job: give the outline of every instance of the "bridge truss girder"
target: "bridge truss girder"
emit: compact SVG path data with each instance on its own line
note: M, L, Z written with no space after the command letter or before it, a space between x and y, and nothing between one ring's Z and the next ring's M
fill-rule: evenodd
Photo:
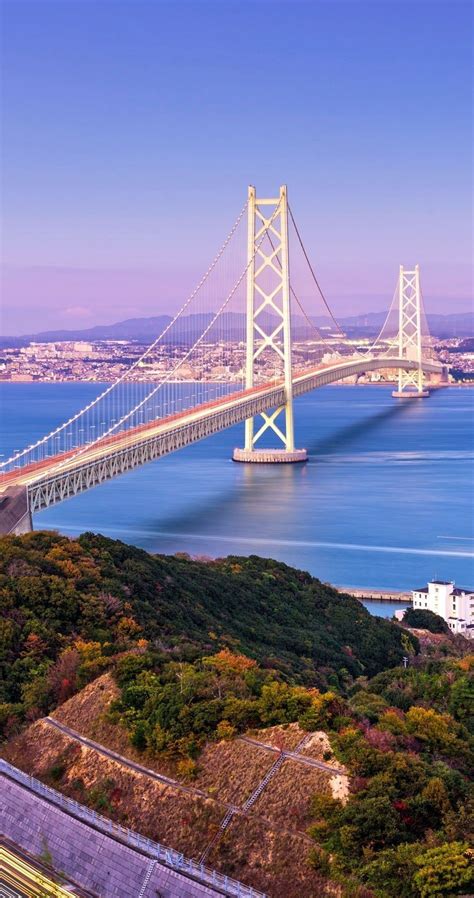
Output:
M29 506L31 513L38 512L134 469L184 447L242 421L249 415L257 415L267 407L267 401L266 396L246 397L241 405L219 410L212 414L164 433L153 436L133 445L126 446L101 458L85 462L72 470L58 470L48 477L34 482L28 486ZM283 386L278 386L271 392L270 401L277 405L283 403L285 395Z
M284 383L268 388L254 396L237 398L235 402L229 396L228 405L209 414L207 409L199 419L145 438L140 442L125 446L96 459L80 462L71 470L62 470L59 466L48 475L27 484L29 507L30 513L38 512L136 468L254 416L268 414L268 410L284 406L286 398ZM293 382L293 395L296 397L319 387L368 371L402 367L414 371L417 367L417 362L398 358L376 358L339 365L300 376ZM423 362L424 371L440 374L444 370L442 365L430 362Z

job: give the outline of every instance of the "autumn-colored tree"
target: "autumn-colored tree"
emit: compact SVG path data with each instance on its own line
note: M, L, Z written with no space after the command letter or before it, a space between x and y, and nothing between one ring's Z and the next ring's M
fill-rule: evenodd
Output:
M447 714L440 714L431 708L413 707L408 710L405 718L408 732L412 734L423 743L427 744L432 748L437 748L442 750L447 749L453 745L458 728L455 722L451 716Z
M198 770L198 766L196 762L192 759L188 757L180 760L177 764L177 772L179 777L185 780L189 781L195 779L197 775Z
M228 740L233 738L236 733L236 728L227 720L221 720L216 729L216 738L219 740Z
M206 666L215 670L221 673L230 673L241 674L257 666L256 662L252 659L244 655L231 652L229 649L224 649L211 656L207 656L202 659L202 663Z
M41 658L47 651L47 644L41 637L35 633L29 633L24 643L23 648L21 653L21 657L27 657L35 659Z
M432 777L423 789L421 793L421 800L431 805L442 815L444 815L450 811L451 806L447 789L445 783L438 777Z
M117 636L119 644L129 644L136 639L142 632L141 626L135 621L133 617L127 616L123 616L119 621L116 628Z
M51 668L48 674L48 683L53 696L57 703L61 703L71 696L76 691L78 670L81 662L81 657L77 648L73 647L69 647L62 652L55 663Z

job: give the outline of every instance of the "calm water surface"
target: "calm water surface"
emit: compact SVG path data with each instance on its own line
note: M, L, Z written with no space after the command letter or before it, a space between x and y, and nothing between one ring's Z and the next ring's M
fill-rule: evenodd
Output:
M289 466L239 465L230 460L234 446L242 444L243 426L239 425L66 502L36 516L34 525L74 535L89 529L157 552L185 551L195 555L255 554L277 558L335 584L401 590L424 584L430 578L453 579L465 587L474 585L473 467L474 443L474 389L454 388L434 392L429 399L412 402L394 401L389 387L361 386L328 386L298 399L295 404L297 445L309 449L308 464ZM68 417L100 391L99 384L1 384L0 389L4 455L29 443ZM395 605L371 602L373 613L392 615Z

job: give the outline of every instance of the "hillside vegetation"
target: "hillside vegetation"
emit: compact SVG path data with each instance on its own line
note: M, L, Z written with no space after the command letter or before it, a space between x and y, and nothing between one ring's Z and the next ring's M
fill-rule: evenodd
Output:
M7 741L5 756L80 801L193 855L212 845L209 862L278 898L310 898L316 894L355 898L451 898L474 889L472 838L473 801L470 775L474 765L473 659L446 634L435 633L422 655L416 638L401 627L370 616L359 602L286 565L255 557L197 561L181 556L156 556L91 533L72 541L55 533L40 532L1 540L0 585L0 718ZM152 799L146 771L138 782L124 759L106 760L97 747L81 747L73 733L59 734L51 722L36 719L65 702L54 714L74 729L179 780L173 785L155 785ZM296 760L287 756L248 814L244 805L275 760L262 743L272 738L301 752ZM213 841L228 802L239 809L224 839ZM323 762L323 768L311 766L311 756ZM403 655L410 657L407 669L399 666Z
M345 690L360 675L371 676L400 662L404 653L416 650L416 640L391 623L371 616L355 598L345 597L308 574L268 559L231 557L199 563L186 557L151 555L139 549L93 534L85 534L75 541L51 532L40 531L20 537L5 537L0 540L0 720L7 735L19 724L49 710L108 667L120 652L150 649L165 654L169 660L189 662L227 648L245 655L295 684Z
M273 671L264 671L244 657L223 651L192 664L171 663L145 656L120 659L115 675L122 694L111 706L111 717L127 728L133 745L157 757L181 757L177 770L191 777L199 771L199 752L205 740L228 739L250 726L257 728L296 721L304 731L326 731L331 741L326 760L339 760L351 776L350 798L346 803L322 790L314 796L312 833L317 845L309 857L316 872L344 885L344 895L364 898L433 898L459 894L474 885L472 837L474 803L470 775L474 766L474 706L473 655L462 659L422 660L420 667L390 669L369 680L360 677L345 695L279 682Z
M366 682L361 680L351 689L345 721L342 713L332 722L331 745L335 754L352 776L350 801L345 805L321 795L315 796L313 806L315 821L312 833L318 845L311 858L315 868L343 882L346 890L343 894L379 898L441 898L470 893L474 886L474 795L472 785L472 771L474 767L474 658L471 654L462 659L422 660L419 667L389 670Z

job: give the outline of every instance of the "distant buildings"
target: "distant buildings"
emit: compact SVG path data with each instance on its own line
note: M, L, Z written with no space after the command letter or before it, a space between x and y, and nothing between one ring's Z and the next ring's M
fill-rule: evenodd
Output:
M468 638L474 638L474 589L456 587L454 581L441 581L435 580L429 582L426 586L413 591L413 610L430 610L444 619L453 633L460 634Z
M136 381L153 380L177 369L173 379L177 381L227 382L238 384L244 379L246 348L243 340L219 341L210 339L200 343L199 350L189 357L190 344L161 342L148 352L146 358L139 361L148 346L144 343L131 340L123 340L31 342L26 346L3 346L0 357L0 381L79 382L112 382L126 372L134 361L138 363L128 377ZM292 348L294 368L302 371L353 357L356 347L361 351L368 350L371 341L324 334L326 339L294 339ZM456 382L474 382L474 352L469 352L470 340L460 338L452 338L437 344L436 349L439 359L454 366L456 370ZM274 352L265 350L259 355L255 373L256 383L267 382L276 376ZM345 379L348 383L390 383L397 379L396 369L384 369Z

